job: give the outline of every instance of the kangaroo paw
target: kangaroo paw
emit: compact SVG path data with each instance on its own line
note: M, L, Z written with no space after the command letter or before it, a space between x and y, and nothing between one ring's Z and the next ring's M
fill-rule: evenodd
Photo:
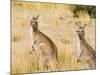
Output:
M34 47L32 45L32 51L35 51Z
M81 62L80 59L77 59L77 63L80 63Z
M32 51L35 51L34 47L33 49L32 47Z

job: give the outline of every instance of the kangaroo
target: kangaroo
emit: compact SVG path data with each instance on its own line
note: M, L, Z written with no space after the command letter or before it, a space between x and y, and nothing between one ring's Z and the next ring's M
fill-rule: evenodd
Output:
M95 69L96 67L96 52L87 42L85 38L85 31L84 30L86 25L82 26L81 23L82 22L78 22L76 23L78 30L75 32L77 32L78 38L78 58L77 62L81 61L79 62L84 63L85 69ZM85 67L85 65L86 65L86 66Z
M41 65L39 64L43 63L43 67L46 67L44 68L49 69L50 67L50 70L54 68L54 65L56 68L56 64L58 60L58 59L57 55L58 57L57 52L57 48L53 41L47 36L38 29L38 18L39 16L34 17L34 15L30 23L31 27L30 28L32 43L32 51L34 52L35 51L37 55L38 59L38 62L37 62L40 67Z

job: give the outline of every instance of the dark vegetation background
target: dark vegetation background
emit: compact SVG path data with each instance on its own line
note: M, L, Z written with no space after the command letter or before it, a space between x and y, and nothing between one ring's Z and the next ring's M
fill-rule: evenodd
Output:
M74 15L73 17L79 17L78 13L82 12L86 12L90 17L91 18L96 18L96 6L92 6L86 5L87 6L81 5L70 5L71 10L73 11Z

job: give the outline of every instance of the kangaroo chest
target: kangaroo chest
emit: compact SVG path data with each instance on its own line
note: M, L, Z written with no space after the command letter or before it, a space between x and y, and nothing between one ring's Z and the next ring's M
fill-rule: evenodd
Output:
M78 58L80 56L81 52L80 41L78 36L77 38L77 42L78 40L77 44L77 48Z
M42 42L43 43L47 45L46 43L47 43L43 36L39 33L35 34L33 32L33 42L32 40L33 45L35 48L39 48L39 46Z
M40 40L38 36L37 35L33 35L33 42L32 40L33 45L35 45L39 44Z
M86 61L84 60L88 61L86 60L91 59L91 57L90 53L89 53L87 48L85 44L85 43L80 41L80 51L81 49L80 58L82 61Z
M88 53L87 48L84 41L79 39L79 37L77 37L77 42L78 40L77 44L77 48L78 58L82 60L82 61L90 59L89 52Z
M29 32L30 35L31 39L30 37L31 43L32 46L36 44L37 42L38 44L38 40L39 41L37 36L34 32L33 34L33 29L31 28L30 27Z

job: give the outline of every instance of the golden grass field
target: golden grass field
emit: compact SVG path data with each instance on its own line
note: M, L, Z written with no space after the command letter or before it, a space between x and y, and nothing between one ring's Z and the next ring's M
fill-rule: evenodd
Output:
M80 67L81 63L78 63L76 62L77 58L77 35L75 31L75 22L80 20L82 23L86 23L88 24L86 27L86 39L91 46L95 49L95 19L91 19L87 14L84 14L84 16L80 14L80 17L78 18L73 18L73 14L71 10L70 11L70 6L65 4L58 4L44 3L40 3L22 2L12 2L12 52L11 71L12 74L19 73L26 73L43 72L48 72L44 69L40 70L37 69L36 61L36 59L37 61L35 53L31 54L28 52L31 50L31 46L30 44L31 42L29 33L30 21L33 15L40 15L39 20L39 27L40 31L44 33L46 35L50 37L57 46L58 48L58 57L60 64L57 64L61 67L59 70L59 71L70 70L77 70L81 69ZM56 69L53 71L57 71Z

